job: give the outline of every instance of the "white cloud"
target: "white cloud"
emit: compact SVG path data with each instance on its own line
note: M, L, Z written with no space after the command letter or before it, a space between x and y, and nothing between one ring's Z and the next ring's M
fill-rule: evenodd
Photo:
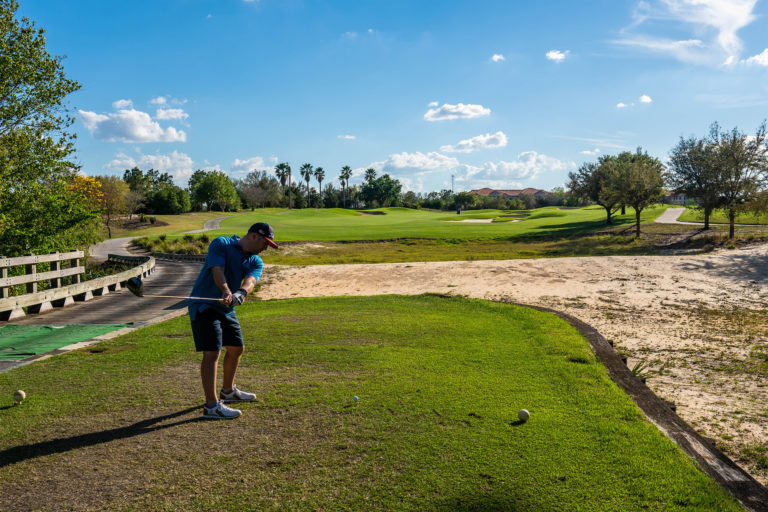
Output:
M640 96L639 101L642 103L648 103L646 104L652 103L653 100L652 100L650 96L644 94Z
M156 109L156 118L162 120L188 119L189 115L182 109Z
M433 108L438 106L440 104L436 101L435 101L428 103L428 108Z
M486 162L482 168L469 168L466 179L473 182L473 186L488 183L506 183L512 180L529 180L544 172L552 172L565 171L576 167L575 162L567 162L532 151L527 151L519 154L516 161L509 162L505 161L493 162Z
M546 53L546 58L553 61L558 62L562 62L567 56L571 52L568 50L562 52L558 50L551 50Z
M460 165L457 159L453 157L449 157L436 152L431 152L424 154L420 152L412 153L402 152L404 153L391 154L387 161L380 163L380 168L386 172L388 170L401 170L408 169L423 173L428 172L433 172L451 169Z
M372 33L375 31L371 28L369 28L368 31L368 33Z
M143 154L139 151L137 157L132 157L124 153L118 153L115 158L104 166L104 168L118 170L123 170L138 167L145 170L152 169L171 174L178 183L185 183L194 171L195 167L194 162L188 155L174 150L171 154L163 154L147 155Z
M170 127L164 129L156 122L152 120L149 114L132 109L124 109L113 113L105 115L87 111L79 110L80 117L84 125L96 139L107 140L113 142L186 142L186 132Z
M507 136L501 131L496 132L498 133L481 135L461 141L455 145L445 145L439 149L444 152L455 153L470 153L477 150L484 149L491 149L507 146Z
M491 59L494 63L495 62L505 61L505 58L503 54L494 54Z
M768 47L761 53L750 57L744 61L747 64L754 65L758 65L768 67Z
M279 160L277 156L270 156L270 162L275 164L278 163Z
M131 100L127 99L121 99L112 103L113 108L118 109L133 108L133 103Z
M424 119L428 121L438 121L454 119L467 119L491 115L491 110L480 105L460 103L456 105L445 104L441 107L430 108L424 116Z
M616 108L621 109L628 107L626 106L628 105L622 102L619 102L616 106Z
M116 113L106 115L80 110L79 113L84 124L94 137L111 141L134 142L164 142L185 141L185 132L177 132L172 127L165 131L145 113L134 110L121 110Z
M153 99L149 102L150 104L165 105L167 101L166 97L160 96Z
M355 140L356 138L356 136L352 135L338 135L337 138L343 140Z
M351 31L349 31L342 34L342 37L346 39L354 39L358 37L358 36L357 32Z
M674 40L659 34L631 34L626 38L615 42L622 45L635 46L662 53L666 53L681 61L700 64L719 65L726 59L738 56L744 46L737 34L740 30L753 22L758 17L753 13L757 0L659 0L655 2L640 1L637 5L634 16L635 20L629 28L633 30L651 20L647 30L667 30L671 33L678 33L688 30L698 37L696 39Z
M256 156L245 160L236 159L231 165L230 169L233 174L246 174L256 170L262 170L269 166L265 165L264 158Z
M600 149L596 148L593 150L584 150L580 152L580 154L593 156L598 154L600 153Z

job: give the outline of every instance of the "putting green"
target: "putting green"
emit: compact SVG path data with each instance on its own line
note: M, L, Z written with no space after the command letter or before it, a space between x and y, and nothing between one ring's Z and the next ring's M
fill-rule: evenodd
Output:
M37 355L82 341L123 328L129 324L103 324L99 325L7 325L0 328L0 360L19 360L33 355Z

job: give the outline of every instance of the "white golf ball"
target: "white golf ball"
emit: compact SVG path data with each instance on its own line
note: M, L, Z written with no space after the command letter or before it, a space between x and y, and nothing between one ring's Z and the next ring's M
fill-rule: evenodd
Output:
M524 422L528 420L530 416L530 415L529 411L525 409L521 409L518 413L518 416L519 420Z
M22 390L18 390L16 391L15 391L13 396L15 401L20 404L26 397L26 393Z
M356 403L359 399L359 397L357 396L353 396L353 399Z

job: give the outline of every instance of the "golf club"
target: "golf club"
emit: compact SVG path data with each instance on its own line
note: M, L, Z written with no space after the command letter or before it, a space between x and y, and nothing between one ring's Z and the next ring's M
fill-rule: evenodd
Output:
M126 286L131 293L138 297L163 298L169 298L191 300L200 300L223 301L223 299L219 298L196 297L190 296L178 296L156 295L144 295L143 283L139 277L133 277L126 281Z

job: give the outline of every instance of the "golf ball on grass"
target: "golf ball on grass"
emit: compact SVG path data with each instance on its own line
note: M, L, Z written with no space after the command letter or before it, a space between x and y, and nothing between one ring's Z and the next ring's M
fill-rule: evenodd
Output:
M524 409L521 409L518 413L518 417L520 421L525 422L530 418L530 414L528 410Z
M18 390L14 392L13 396L16 403L19 404L26 398L26 393L22 390Z
M358 402L359 398L358 396L353 396L353 400L354 402Z

